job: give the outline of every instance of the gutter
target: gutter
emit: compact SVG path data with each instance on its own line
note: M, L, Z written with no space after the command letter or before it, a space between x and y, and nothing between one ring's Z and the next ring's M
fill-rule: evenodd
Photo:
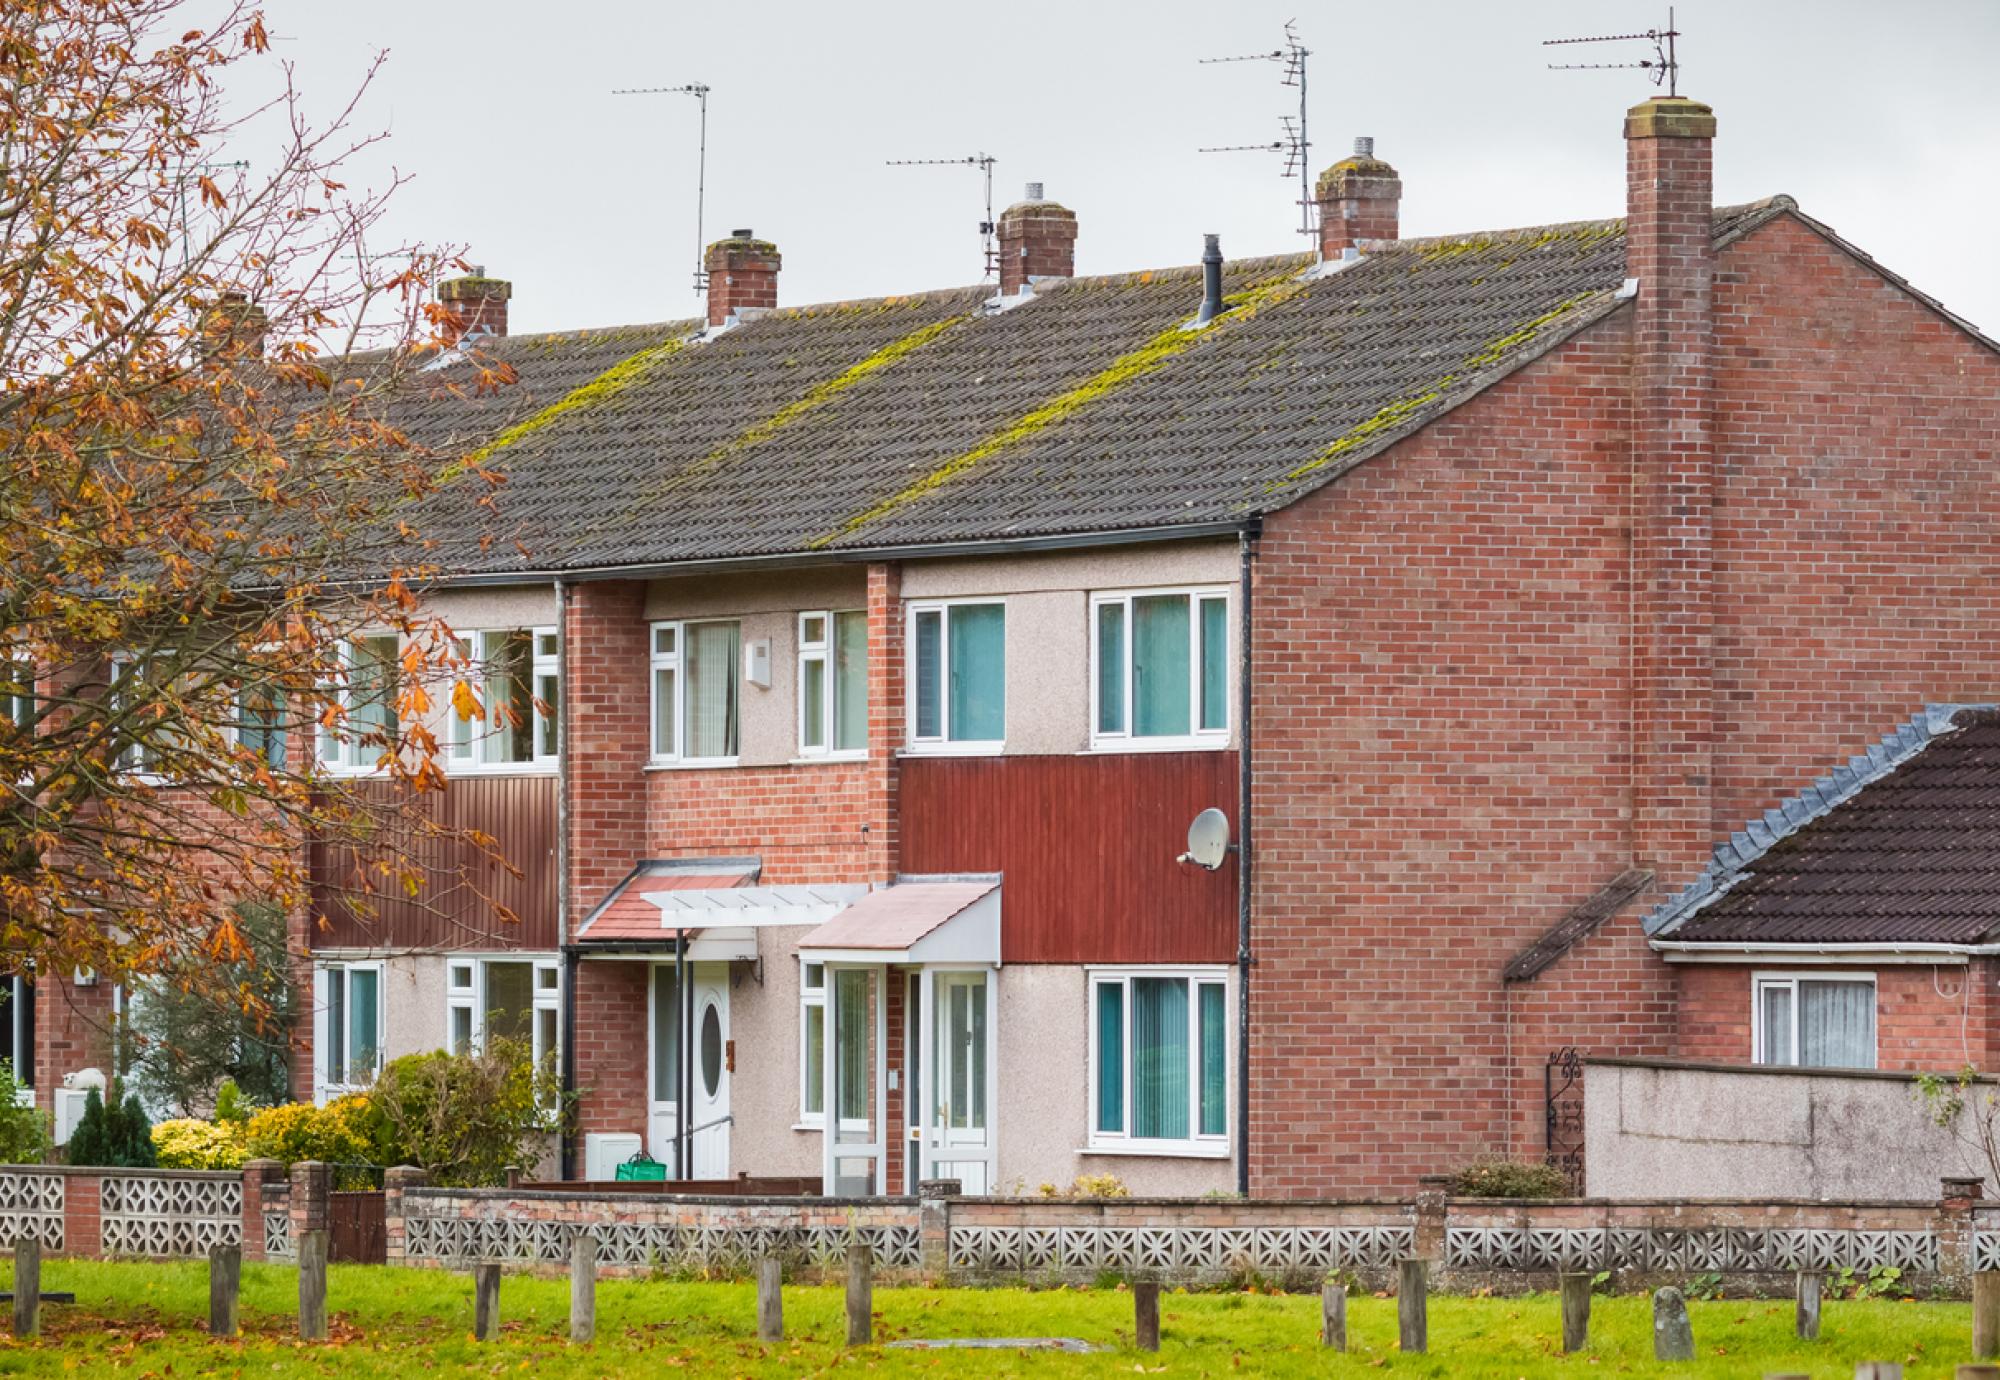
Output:
M1677 941L1654 939L1649 946L1669 963L1738 963L1750 958L1777 964L1808 964L1829 959L1853 961L1863 959L1880 964L1924 965L1963 964L1974 958L2000 956L2000 943L1961 944L1939 943L1781 943Z
M1254 781L1252 746L1252 580L1255 540L1261 529L1248 525L1239 530L1239 787L1237 856L1239 873L1238 934L1236 1181L1238 1195L1248 1198L1250 1188L1250 982L1251 970L1252 860L1250 826Z

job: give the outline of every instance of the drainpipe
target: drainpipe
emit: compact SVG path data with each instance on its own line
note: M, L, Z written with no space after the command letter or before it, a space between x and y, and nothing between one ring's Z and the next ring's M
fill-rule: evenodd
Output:
M1252 751L1252 577L1256 528L1247 525L1239 534L1239 757L1238 866L1239 872L1237 1046L1237 1192L1247 1197L1250 1189L1250 1015L1252 855L1250 826L1254 779Z
M566 724L571 699L567 653L567 584L560 577L554 581L558 639L557 645L556 788L558 915L559 948L563 961L559 1074L563 1115L572 1107L576 1086L575 1044L576 990L579 957L569 929L570 858L568 834L569 798L569 745ZM575 1128L565 1123L559 1135L560 1175L565 1181L575 1177L577 1144Z
M686 929L677 929L675 938L676 1014L683 1027L675 1073L677 1088L674 1177L685 1180L690 1178L691 1137L688 1132L691 1115L690 1097L691 1071L689 1060L692 1037L692 1004L688 987L687 934Z

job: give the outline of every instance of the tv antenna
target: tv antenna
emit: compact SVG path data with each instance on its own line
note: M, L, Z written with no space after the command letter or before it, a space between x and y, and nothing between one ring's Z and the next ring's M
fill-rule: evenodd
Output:
M697 294L706 294L708 283L705 258L706 247L704 230L706 137L707 111L710 86L700 83L660 88L636 88L614 89L613 95L683 94L695 96L699 106L697 194L697 255L694 276L694 289Z
M1677 97L1678 66L1675 43L1679 35L1675 22L1674 9L1670 6L1666 28L1642 32L1567 39L1545 40L1542 46L1563 46L1586 43L1648 41L1654 45L1654 57L1633 62L1603 63L1550 64L1548 70L1586 70L1639 69L1649 71L1654 86L1666 85L1670 97Z
M1249 62L1274 62L1282 67L1281 85L1298 89L1297 115L1280 115L1282 137L1264 144L1202 147L1197 151L1205 153L1248 151L1281 153L1284 160L1281 176L1288 179L1297 175L1300 184L1301 234L1314 235L1313 213L1314 209L1308 153L1307 60L1312 53L1299 40L1295 19L1284 24L1285 45L1269 52L1199 60L1199 65L1216 65Z
M996 157L987 153L981 152L962 158L906 159L886 160L886 166L977 166L983 173L985 215L979 226L983 241L983 275L987 277L995 276L998 268L998 253L994 238L997 227L993 206L993 173Z
M235 189L240 192L244 176L251 165L245 160L203 162L186 165L174 179L174 209L172 215L179 225L181 244L181 271L185 273L191 259L192 233L188 210L188 185L213 180L211 174L232 171L235 175Z

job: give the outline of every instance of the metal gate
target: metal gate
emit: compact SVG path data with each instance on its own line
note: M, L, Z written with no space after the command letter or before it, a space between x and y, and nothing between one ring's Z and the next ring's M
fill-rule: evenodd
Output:
M365 1191L337 1191L330 1194L329 1219L329 1257L333 1262L368 1264L386 1264L386 1194L379 1190Z
M1545 1064L1545 1157L1547 1163L1561 1170L1567 1176L1572 1194L1582 1194L1584 1181L1584 1097L1582 1057L1575 1047L1569 1046L1550 1054Z

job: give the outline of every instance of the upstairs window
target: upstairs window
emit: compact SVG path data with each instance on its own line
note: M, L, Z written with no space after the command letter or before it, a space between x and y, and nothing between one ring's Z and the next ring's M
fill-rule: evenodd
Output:
M1093 673L1092 680L1092 745L1104 747L1177 747L1226 745L1228 737L1228 599L1223 590L1096 595L1092 600Z
M23 732L31 731L35 716L35 681L33 667L29 661L17 657L12 659L0 658L0 722Z
M376 768L395 745L399 733L398 704L400 675L399 642L396 634L383 634L342 641L337 650L339 667L326 686L344 713L338 726L320 726L316 751L321 766L332 771L364 771Z
M1143 969L1120 973L1095 971L1091 979L1091 1146L1139 1153L1227 1154L1227 1071L1226 982L1220 971L1174 972Z
M912 604L910 611L910 739L915 748L998 751L1005 736L1005 607L1002 602L963 602Z
M245 685L238 694L236 736L238 744L261 759L273 770L283 769L286 763L287 731L284 716L284 697L282 689L272 685Z
M1760 975L1754 980L1754 1061L1758 1064L1803 1067L1872 1069L1877 1066L1876 986L1873 974L1786 975Z
M652 624L651 660L652 701L651 759L656 763L728 765L734 762L739 752L740 682L740 625L735 621L663 622Z
M464 685L477 705L455 695L450 714L450 761L457 769L554 763L556 752L556 714L558 710L557 635L553 628L475 631L460 641L460 654L471 663Z
M802 756L862 755L867 747L868 628L864 610L802 613L799 623L799 664L800 748Z

